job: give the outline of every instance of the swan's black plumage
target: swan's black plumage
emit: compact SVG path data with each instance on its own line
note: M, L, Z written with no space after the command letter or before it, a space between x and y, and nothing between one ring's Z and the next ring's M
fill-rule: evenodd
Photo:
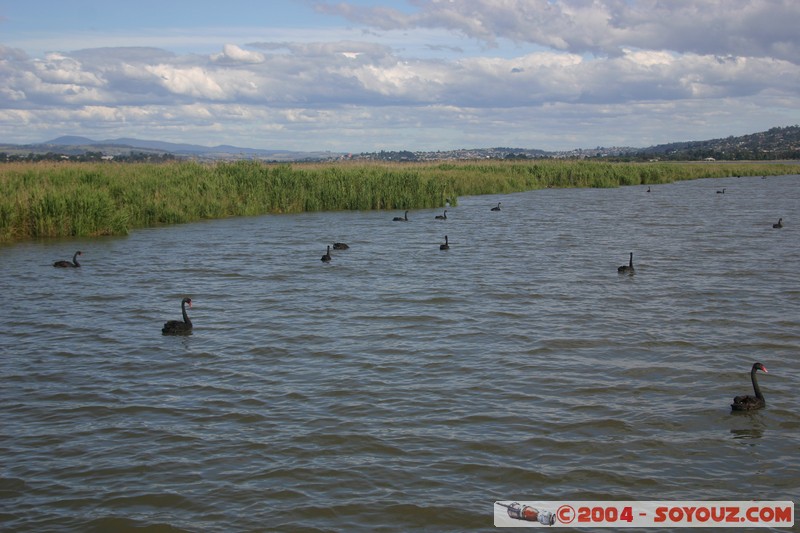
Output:
M331 259L330 252L330 245L328 245L327 248L326 254L325 254L321 257L321 261L324 262L330 262L332 258Z
M444 210L444 213L441 215L436 215L435 218L437 220L446 220L447 218L447 210Z
M81 266L77 259L78 256L82 255L82 251L76 251L71 262L64 260L56 261L53 265L54 267L65 268L74 267L76 268Z
M408 221L408 210L406 210L404 216L402 217L395 217L394 216L393 221Z
M337 242L333 244L333 249L336 250L345 250L349 249L349 246L345 243Z
M191 309L192 301L189 297L182 299L181 306L183 318L183 321L175 320L166 321L162 329L162 334L167 335L174 335L187 334L192 331L193 325L186 311L186 304L188 304Z
M501 211L501 204L499 201L496 207L491 208L491 211Z
M758 362L753 364L750 374L755 396L745 395L736 396L731 405L732 410L740 411L761 409L765 407L765 399L760 389L756 376L757 371L760 370L766 373L768 372L762 363Z
M774 226L771 227L776 228L782 228L783 226L782 222L782 218L780 218L778 222L772 225Z
M449 236L445 235L445 243L440 245L440 250L448 250L449 248L449 244L448 237Z
M623 265L618 267L618 272L622 274L635 274L635 271L633 263L633 254L631 251L630 255L629 264L627 265Z

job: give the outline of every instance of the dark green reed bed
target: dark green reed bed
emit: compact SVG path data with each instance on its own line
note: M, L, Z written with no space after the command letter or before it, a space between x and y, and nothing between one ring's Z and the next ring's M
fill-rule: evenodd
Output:
M374 163L269 164L251 161L210 163L182 162L159 164L102 163L9 163L0 165L0 243L47 237L111 235L125 234L129 229L234 216L315 211L434 208L444 206L448 200L454 206L459 196L517 192L548 187L611 187L672 182L682 180L715 177L795 174L794 165L741 163L624 163L544 160L540 161L482 161L478 162Z

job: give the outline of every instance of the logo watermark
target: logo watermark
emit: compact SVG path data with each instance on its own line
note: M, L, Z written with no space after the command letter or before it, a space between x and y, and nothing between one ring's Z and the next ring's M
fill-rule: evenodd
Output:
M792 527L794 523L794 503L790 501L696 501L496 501L494 505L494 526L501 527L672 527Z

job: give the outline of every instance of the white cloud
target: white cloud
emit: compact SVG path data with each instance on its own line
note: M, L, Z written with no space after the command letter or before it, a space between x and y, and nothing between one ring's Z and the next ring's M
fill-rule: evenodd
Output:
M36 72L37 76L42 82L56 84L66 84L86 86L100 86L104 84L103 80L93 73L84 70L80 62L76 60L61 54L48 54L44 60L34 60L32 64Z
M11 61L24 61L28 59L28 55L23 50L6 46L0 44L0 64L5 63Z
M496 145L553 148L617 143L642 145L648 138L661 142L698 136L716 129L724 136L800 122L800 49L792 21L800 20L795 2L776 0L687 1L613 0L587 2L567 0L466 0L455 2L416 1L404 12L341 3L320 5L323 12L338 14L364 26L339 30L282 32L248 29L246 41L236 41L230 28L208 37L217 52L177 51L152 46L153 34L143 35L136 46L94 47L36 55L17 47L0 46L0 138L30 142L66 132L92 136L93 130L145 137L161 136L165 140L314 149L441 148Z
M147 69L160 78L162 85L175 95L212 100L218 100L225 99L227 95L222 88L207 71L200 67L179 68L172 65L158 64Z
M722 54L772 56L790 60L800 57L800 46L796 24L800 17L800 3L793 0L705 0L701 2L682 0L664 2L660 0L597 0L590 2L579 0L464 0L456 2L422 1L413 2L415 10L410 13L384 7L372 7L343 2L332 4L317 2L319 12L338 15L352 21L383 30L425 28L446 28L493 45L504 39L524 43L533 43L558 50L582 53L618 54L623 48L663 49L704 54Z
M226 44L223 48L223 52L219 54L215 54L211 56L212 61L219 62L242 63L253 64L262 63L264 60L264 55L258 52L245 50L233 44Z

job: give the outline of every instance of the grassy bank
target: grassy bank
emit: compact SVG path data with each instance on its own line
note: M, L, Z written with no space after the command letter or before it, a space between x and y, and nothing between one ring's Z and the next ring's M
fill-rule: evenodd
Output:
M0 165L0 243L48 237L109 235L124 234L130 229L233 216L314 211L432 208L443 206L448 199L455 205L459 196L515 192L550 187L614 187L626 185L667 183L681 180L742 175L775 175L795 173L799 167L779 164L693 163L616 163L548 160L534 161L439 162L399 164L367 163L342 163L273 165L256 162L215 163L178 162L163 164L74 163L12 163Z

